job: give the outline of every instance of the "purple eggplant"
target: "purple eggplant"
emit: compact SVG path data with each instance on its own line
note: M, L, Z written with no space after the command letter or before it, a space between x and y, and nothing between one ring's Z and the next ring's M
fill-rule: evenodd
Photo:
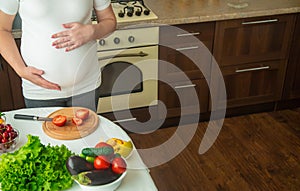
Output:
M67 168L71 175L76 175L82 172L94 170L95 169L92 163L89 162L85 159L79 156L75 155L70 157L69 157L66 163Z
M110 183L114 181L120 177L121 175L122 174L117 174L112 171L111 168L107 168L109 169L99 170L94 170L78 173L80 174L74 175L71 177L76 180L78 182L83 185L91 185L95 186L98 185L102 185Z

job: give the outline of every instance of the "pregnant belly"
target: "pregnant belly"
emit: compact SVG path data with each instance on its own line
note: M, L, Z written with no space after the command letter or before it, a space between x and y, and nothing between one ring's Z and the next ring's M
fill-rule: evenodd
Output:
M96 74L94 73L99 72L99 68L97 58L93 57L88 57L82 61L78 61L68 62L60 64L54 64L54 66L45 70L45 72L43 76L46 80L59 84L62 88L68 88L75 85L80 83L90 76L91 75Z
M44 78L49 81L55 83L59 85L63 88L66 88L78 84L76 83L80 83L89 71L87 71L87 68L83 68L86 70L81 70L83 69L82 67L80 72L77 68L69 67L60 67L60 69L54 70L46 70L44 74L43 73L43 78Z
M95 74L95 72L99 72L99 67L97 58L96 53L96 45L86 44L86 45L69 52L66 52L62 49L57 50L52 47L50 50L42 52L38 55L27 57L28 59L26 60L28 64L37 68L44 70L43 78L51 82L59 84L63 88L68 88L77 84L83 81L87 77L92 74Z

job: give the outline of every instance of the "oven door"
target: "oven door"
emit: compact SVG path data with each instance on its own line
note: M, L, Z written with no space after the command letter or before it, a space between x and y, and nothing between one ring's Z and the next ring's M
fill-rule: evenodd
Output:
M155 105L157 104L158 94L158 45L150 46L119 50L98 52L98 59L101 66L101 78L100 95L98 104L97 113L104 113L122 110L144 107Z

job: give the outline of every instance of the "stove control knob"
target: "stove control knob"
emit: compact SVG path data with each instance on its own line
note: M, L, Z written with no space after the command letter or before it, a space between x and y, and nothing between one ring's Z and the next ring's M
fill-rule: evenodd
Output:
M133 12L128 11L127 14L127 16L132 17L133 16Z
M105 40L104 39L100 39L99 42L100 45L103 46L105 45Z
M145 9L144 11L144 15L149 15L150 14L150 10L149 9Z
M114 41L115 44L119 44L120 42L120 38L116 37L115 37L113 41Z
M124 12L120 11L118 14L119 17L123 18L124 16Z
M128 39L129 42L132 43L136 40L135 39L134 36L129 36Z
M136 17L137 16L141 16L141 10L140 12L139 10L135 12Z
M130 6L127 6L127 16L132 17L134 12L134 7Z

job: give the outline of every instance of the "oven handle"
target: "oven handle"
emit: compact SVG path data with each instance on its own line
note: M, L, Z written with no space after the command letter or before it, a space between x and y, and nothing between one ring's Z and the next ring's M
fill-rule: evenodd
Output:
M130 57L144 57L150 55L142 51L138 52L140 53L132 53L122 54L112 55L101 57L98 58L98 61L103 60L105 60L115 58Z

